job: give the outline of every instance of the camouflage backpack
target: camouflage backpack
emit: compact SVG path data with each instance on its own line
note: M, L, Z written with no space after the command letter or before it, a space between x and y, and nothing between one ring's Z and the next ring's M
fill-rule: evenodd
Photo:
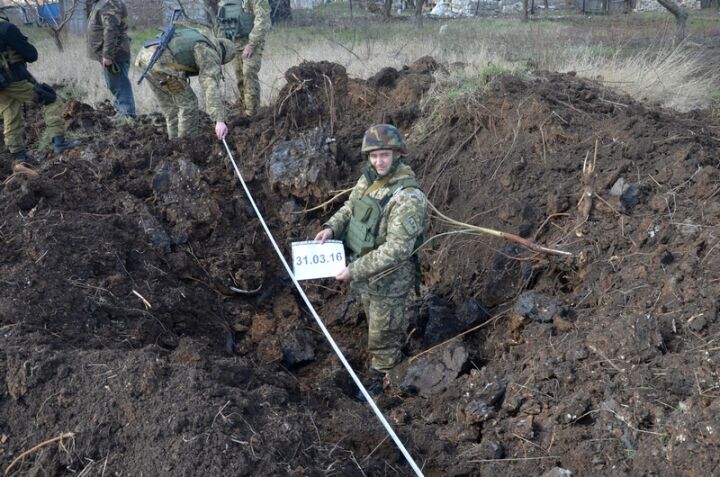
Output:
M254 25L254 15L247 13L244 8L245 0L228 0L220 2L217 17L217 24L221 35L230 40L234 40L237 38L247 38L252 30Z

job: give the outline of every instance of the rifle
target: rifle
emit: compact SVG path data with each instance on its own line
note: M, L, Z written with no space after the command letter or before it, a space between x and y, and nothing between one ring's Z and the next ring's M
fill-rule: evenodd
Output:
M154 52L145 69L141 75L137 83L139 85L155 64L166 49L174 34L175 30L175 22L178 16L181 14L182 10L178 9L175 9L168 25L159 38L151 39L143 45L147 47L157 44L156 50Z

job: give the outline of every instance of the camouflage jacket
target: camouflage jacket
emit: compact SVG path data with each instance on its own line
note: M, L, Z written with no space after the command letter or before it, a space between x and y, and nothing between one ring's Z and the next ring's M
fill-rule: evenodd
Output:
M89 58L102 62L103 57L110 59L114 62L128 62L130 58L130 51L129 38L127 34L127 8L122 0L98 0L93 7L88 18L87 33L87 41Z
M423 233L427 224L427 200L423 192L415 187L397 190L384 207L378 233L379 238L384 239L384 243L351 263L349 267L353 289L359 292L385 296L400 296L409 292L415 280L415 266L411 258L417 237ZM363 196L370 185L364 174L355 185L347 201L331 218L325 225L333 230L333 237L342 237L352 215L352 203ZM388 193L388 186L401 179L414 176L412 169L406 165L401 165L386 186L370 193L371 197L380 200Z
M184 81L190 76L198 76L199 83L203 92L207 114L216 122L224 122L226 118L226 113L221 86L221 82L223 78L220 56L214 46L204 41L197 41L193 47L193 56L198 72L190 71L185 67L176 62L169 48L165 50L148 74L148 79L160 87L170 78L175 78ZM155 46L141 49L134 64L142 71L145 69L155 50Z
M268 0L245 0L244 5L245 12L255 15L253 27L248 38L237 38L236 43L239 48L237 53L238 57L242 53L241 48L247 45L254 47L264 44L267 34L271 27L271 8Z

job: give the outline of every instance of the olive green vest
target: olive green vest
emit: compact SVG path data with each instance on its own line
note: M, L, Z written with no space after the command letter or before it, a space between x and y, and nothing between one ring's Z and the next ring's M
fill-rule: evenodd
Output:
M348 225L345 230L343 240L347 248L351 250L355 256L359 257L375 249L384 243L385 239L378 237L379 229L383 214L383 209L398 190L409 188L420 188L414 176L399 180L384 187L388 192L380 199L375 199L367 195L352 202L352 215Z
M225 38L233 41L237 38L248 38L250 33L253 29L255 16L246 12L244 8L245 0L237 1L220 1L217 17L217 24L220 31Z
M186 72L190 76L199 74L199 68L194 57L194 47L199 42L203 42L215 49L214 43L206 36L194 29L190 28L175 30L171 40L167 46L175 62L172 66Z

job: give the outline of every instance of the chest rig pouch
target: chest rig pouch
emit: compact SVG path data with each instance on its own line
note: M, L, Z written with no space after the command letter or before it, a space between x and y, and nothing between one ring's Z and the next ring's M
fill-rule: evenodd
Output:
M414 178L408 178L387 186L388 191L380 200L366 195L353 203L353 213L345 231L344 242L347 248L352 251L355 257L359 257L373 250L383 244L385 240L379 237L379 230L384 208L397 191L410 187L419 187Z

